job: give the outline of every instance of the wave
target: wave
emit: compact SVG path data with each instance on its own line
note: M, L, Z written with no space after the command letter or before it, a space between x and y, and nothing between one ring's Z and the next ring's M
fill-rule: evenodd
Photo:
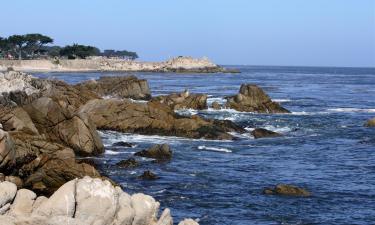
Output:
M226 149L226 148L210 147L202 145L203 146L198 146L198 149L201 150L205 150L214 151L228 153L232 153L232 150Z
M281 103L286 102L290 102L293 100L289 99L272 99L272 101Z
M327 111L332 112L344 112L353 113L357 112L362 113L375 113L375 109L370 109L354 108L329 108L331 109L327 109Z
M122 152L118 152L110 150L105 150L105 154L111 155L115 155L122 154Z

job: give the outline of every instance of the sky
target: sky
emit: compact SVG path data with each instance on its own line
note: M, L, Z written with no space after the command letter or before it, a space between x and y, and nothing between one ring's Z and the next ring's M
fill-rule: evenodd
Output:
M1 0L1 8L0 36L29 33L41 33L53 37L56 45L65 45L75 43L97 46L101 49L135 50L143 61L160 61L175 56L186 55L196 57L207 56L218 64L229 65L275 65L310 66L375 67L375 0L315 0L311 1L293 0L126 0L66 0L62 1L40 0Z

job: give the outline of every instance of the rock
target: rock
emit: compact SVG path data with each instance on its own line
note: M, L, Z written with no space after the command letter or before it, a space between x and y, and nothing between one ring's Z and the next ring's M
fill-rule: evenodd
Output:
M0 173L0 182L6 181L5 180L5 175L2 173Z
M125 147L130 148L134 146L134 144L122 141L118 142L115 143L111 145L113 146L116 147Z
M311 193L308 191L302 188L297 187L292 185L284 184L279 184L274 187L269 188L265 188L263 191L264 194L271 195L282 195L300 197L307 197L311 196Z
M159 210L160 204L154 200L151 196L144 195L144 194L139 193L137 194L132 195L131 199L131 203L135 213L135 218L134 216L133 224L145 225L149 224L153 224L157 222L157 218L156 217Z
M265 138L278 137L282 136L282 135L276 132L270 131L266 129L261 128L258 128L254 129L251 133L254 137L256 139L261 138Z
M138 77L132 76L124 76L108 77L104 76L99 79L87 81L80 84L76 85L80 90L85 89L89 90L98 94L103 97L110 96L116 98L131 98L137 100L148 100L151 98L151 94L147 80L141 79L136 78Z
M166 144L161 145L157 144L146 150L141 151L134 154L136 156L137 156L156 159L160 161L170 160L172 157L172 152L170 146Z
M9 134L1 129L0 130L0 169L10 167L15 163L15 155L16 153L14 149L14 144L12 139Z
M8 182L0 182L0 189L0 224L13 224L58 225L62 224L77 225L87 224L90 225L105 225L109 224L114 225L173 225L173 220L169 209L167 207L163 212L158 220L158 216L160 204L151 197L140 193L131 196L121 190L121 188L114 186L107 181L87 177L81 179L75 179L68 182L59 189L49 198L41 196L37 197L33 192L23 189L17 192L15 185ZM13 191L10 196L1 191L4 189L9 191L9 185ZM12 201L15 195L16 199Z
M3 130L8 131L21 131L29 133L37 134L39 133L27 112L22 108L20 107L0 107L0 122L3 126Z
M21 178L16 176L7 176L5 177L5 181L6 181L16 184L17 188L20 189L23 187L23 182Z
M221 109L221 105L218 103L220 102L214 101L211 106L212 108L216 110L220 110Z
M139 163L133 158L129 158L131 159L123 160L121 161L116 164L118 167L123 168L131 168L138 167L139 165Z
M182 221L177 225L199 225L195 220L191 219L186 219Z
M17 193L17 189L16 185L10 182L5 181L0 183L0 208L1 208L7 204L12 202Z
M161 215L160 218L156 224L157 225L173 225L173 219L171 215L170 210L167 208L166 208Z
M136 103L126 100L104 99L106 100L92 100L80 108L80 113L87 113L98 129L105 130L111 130L123 132L129 132L143 134L147 134L171 136L177 136L193 138L221 139L228 140L234 139L234 137L227 133L232 128L214 124L214 121L204 119L198 116L186 117L179 116L175 113L167 106L156 102L142 103ZM242 129L244 133L246 131Z
M145 172L137 178L139 178L145 180L155 180L160 178L155 174L152 172L148 170L147 171L143 171Z
M84 113L76 114L68 108L65 108L60 105L51 98L46 97L42 97L27 105L23 108L28 112L40 133L47 135L48 139L57 142L64 144L74 149L77 154L84 155L95 155L104 152L104 147L94 125Z
M249 84L242 84L239 92L236 96L226 97L227 101L226 106L230 108L234 109L238 111L252 112L263 113L289 113L289 111L284 108L277 103L272 101L268 95L259 87L257 85Z
M48 217L55 216L60 216L73 217L76 209L76 190L77 180L73 180L68 182L63 185L48 199L42 201L38 207L33 210L33 213L39 215Z
M25 189L22 189L18 190L15 198L10 209L9 215L29 215L32 213L34 201L36 198L37 197L35 193L29 190Z
M375 118L373 118L369 120L365 123L365 126L370 127L375 127Z
M195 109L200 110L207 109L207 95L203 94L190 94L186 89L184 92L180 93L176 93L164 96L159 96L155 97L150 101L157 102L168 105L172 110L187 109Z

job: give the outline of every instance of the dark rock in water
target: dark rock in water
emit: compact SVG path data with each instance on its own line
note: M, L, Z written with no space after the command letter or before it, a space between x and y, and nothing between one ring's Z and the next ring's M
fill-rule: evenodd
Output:
M136 156L144 157L149 158L158 159L156 160L161 161L170 160L172 157L172 152L169 145L165 144L161 145L157 144L146 150L143 150L134 154Z
M133 158L129 158L131 159L123 160L121 161L116 164L118 167L123 168L133 168L139 166L139 163Z
M280 104L273 102L270 98L261 88L256 85L250 84L242 84L240 89L239 94L226 98L227 100L226 106L230 108L234 109L238 111L250 112L267 113L289 113L291 112L284 108Z
M200 110L207 109L207 95L203 94L190 94L189 91L185 90L184 92L180 93L176 93L164 96L159 96L155 97L150 101L157 102L168 105L171 109L175 110L182 109L195 109Z
M263 191L263 194L272 195L283 195L288 196L303 197L307 197L311 196L311 193L308 191L302 188L291 185L285 184L279 184L274 187L265 188Z
M373 118L369 120L365 123L365 126L370 127L375 127L375 118Z
M216 101L214 101L211 106L212 108L216 110L220 110L221 109L221 105Z
M113 144L112 145L112 146L117 147L125 147L130 148L134 146L134 144L128 142L120 141L121 142L117 142Z
M259 138L265 138L278 137L282 136L282 135L276 132L271 131L261 128L258 128L254 129L251 133L254 137L254 138L258 139Z
M103 97L104 96L110 96L118 98L130 98L138 100L149 100L151 97L149 86L147 80L141 79L136 78L138 77L132 76L128 76L108 77L104 76L97 80L93 80L84 82L76 85L77 88L81 90L89 90L98 94Z
M152 172L148 170L147 171L143 171L145 172L140 176L138 178L145 180L155 180L160 178L155 174Z
M93 121L98 129L105 130L111 130L123 132L127 132L150 135L178 136L182 137L195 138L218 139L225 140L233 140L234 136L230 135L231 129L230 127L225 127L214 124L213 120L208 120L196 115L189 117L184 117L177 114L169 107L167 105L156 102L140 103L133 102L129 100L105 99L96 99L90 101L80 108L79 113L84 113L89 115L91 121ZM204 131L214 131L208 133Z

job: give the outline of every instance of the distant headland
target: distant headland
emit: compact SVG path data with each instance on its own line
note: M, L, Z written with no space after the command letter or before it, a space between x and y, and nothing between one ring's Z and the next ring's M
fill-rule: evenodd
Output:
M182 73L186 72L201 73L216 73L220 72L227 73L238 73L238 70L228 69L222 67L212 62L206 57L198 59L190 57L180 56L161 62L148 62L134 61L139 57L136 52L124 50L117 50L109 49L102 51L96 47L77 44L69 45L63 47L50 45L54 42L52 38L41 34L27 34L23 35L14 35L4 38L0 37L0 71L4 71L10 69L27 72L81 72L104 71L144 72L171 72Z

